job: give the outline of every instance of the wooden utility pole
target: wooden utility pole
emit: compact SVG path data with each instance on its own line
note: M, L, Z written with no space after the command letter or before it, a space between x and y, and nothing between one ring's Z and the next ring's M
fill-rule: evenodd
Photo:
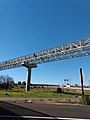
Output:
M81 82L82 94L82 98L84 101L84 94L83 81L83 75L82 68L80 68L80 72Z

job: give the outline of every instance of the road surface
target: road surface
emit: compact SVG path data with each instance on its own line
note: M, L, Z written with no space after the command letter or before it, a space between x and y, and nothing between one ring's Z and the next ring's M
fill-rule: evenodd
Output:
M10 101L0 101L0 120L13 120L11 119L16 120L16 119L18 120L22 120L26 119L33 120L39 119L38 120L49 119L53 119L70 120L88 120L86 119L90 120L90 106L85 106L69 105L49 105L41 104L25 103L18 103Z

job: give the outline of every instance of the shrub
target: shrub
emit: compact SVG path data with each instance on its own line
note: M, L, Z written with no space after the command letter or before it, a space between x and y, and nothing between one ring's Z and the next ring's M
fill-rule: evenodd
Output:
M81 97L79 100L80 103L84 105L90 105L90 96L86 95L84 97L84 101Z
M86 105L90 105L90 96L86 95L84 98L84 104Z
M57 93L62 93L63 92L61 88L57 88Z

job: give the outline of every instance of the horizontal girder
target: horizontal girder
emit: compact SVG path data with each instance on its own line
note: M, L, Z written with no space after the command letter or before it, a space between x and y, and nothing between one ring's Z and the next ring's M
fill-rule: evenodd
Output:
M29 67L33 65L41 64L43 63L55 61L60 60L71 59L77 57L85 56L90 55L90 38L85 38L87 39L84 39L74 42L68 44L53 48L46 50L41 51L36 53L24 56L23 56L16 58L12 59L2 62L0 62L0 70L11 69L11 68L22 67L24 62L29 63Z

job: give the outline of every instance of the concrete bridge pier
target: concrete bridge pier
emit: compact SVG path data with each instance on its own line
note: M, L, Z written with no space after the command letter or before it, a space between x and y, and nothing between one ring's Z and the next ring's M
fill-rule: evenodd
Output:
M23 62L22 65L27 68L26 83L26 91L29 91L30 89L31 77L31 70L32 68L36 68L37 67L36 64L29 64L29 62Z
M26 91L29 91L30 89L31 77L31 68L29 68L27 69L26 82Z

